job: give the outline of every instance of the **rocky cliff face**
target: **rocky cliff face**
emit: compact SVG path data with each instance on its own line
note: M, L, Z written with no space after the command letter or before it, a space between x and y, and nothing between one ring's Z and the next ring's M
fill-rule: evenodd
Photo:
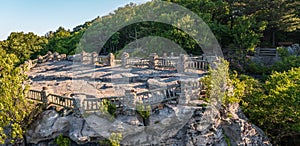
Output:
M229 145L233 146L238 145L271 145L268 139L260 128L248 122L246 117L243 114L237 104L235 104L228 107L227 109L218 110L212 107L204 107L196 109L193 116L186 125L173 136L165 140L164 143L168 145L170 144L185 145L195 145L199 146L206 145L220 145L224 146ZM228 117L224 114L231 115Z
M271 145L268 139L265 135L262 130L247 121L247 119L243 114L237 104L231 105L226 108L219 110L213 107L205 107L203 106L193 107L193 112L190 119L181 127L178 129L160 130L159 126L175 120L166 115L173 115L182 116L174 113L178 113L179 108L173 105L166 104L163 108L157 109L150 117L150 126L155 129L160 138L159 144L164 145L197 145L195 146L210 145ZM52 140L56 137L61 134L68 137L77 144L86 144L92 142L98 142L105 139L99 133L86 122L84 118L78 117L73 114L68 114L68 112L59 113L54 110L46 110L38 118L30 127L26 134L27 143L37 145L44 141ZM133 136L124 136L121 143L126 144L147 144L147 138L145 135L145 131L137 131L140 129L144 129L143 123L139 117L133 115L129 116L119 115L115 122L102 125L102 127L109 127L109 129L113 129L117 127L119 129L126 129L125 125L135 127L137 128L128 128L127 129L140 133ZM99 125L103 124L97 120L93 122L98 122ZM119 128L121 124L123 127Z

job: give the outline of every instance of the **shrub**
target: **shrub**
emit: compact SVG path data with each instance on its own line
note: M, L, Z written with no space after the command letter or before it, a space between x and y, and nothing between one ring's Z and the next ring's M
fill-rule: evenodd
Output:
M112 104L109 100L105 99L103 100L102 101L102 102L100 106L101 106L101 110L99 110L103 113L108 113L112 115L114 117L116 117L116 109L117 111L116 105Z
M276 48L278 53L280 57L288 57L289 56L289 52L288 52L287 48L282 47L278 47Z
M286 72L275 72L271 75L269 77L261 87L255 87L256 82L251 82L253 89L243 99L243 109L245 113L253 123L261 127L273 141L275 143L279 142L281 138L288 135L292 135L296 133L300 134L300 105L300 68L293 68Z
M146 123L146 120L148 120L150 116L151 112L151 107L149 106L145 106L139 103L136 105L136 110L139 115L143 118L143 121L144 125L148 125Z
M54 140L57 145L60 146L70 146L70 142L69 138L62 137L64 136L62 134L60 135Z

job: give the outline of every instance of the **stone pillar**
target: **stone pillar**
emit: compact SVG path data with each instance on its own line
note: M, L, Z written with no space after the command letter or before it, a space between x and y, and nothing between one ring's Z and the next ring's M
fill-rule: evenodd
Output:
M63 60L67 59L67 55L65 54L61 54L61 59Z
M74 97L76 98L72 97L74 98L73 103L73 107L75 115L76 114L81 115L85 112L83 107L81 106L81 102L80 98L78 98Z
M95 52L94 51L91 55L91 64L95 64L98 60L98 54Z
M47 54L47 60L45 61L53 61L53 55L51 51L48 51Z
M48 88L47 87L43 87L41 93L42 103L43 101L42 105L43 103L42 107L45 111L46 110L48 106L48 98L47 100L48 92Z
M33 67L32 60L28 60L26 61L25 62L25 66L27 70L29 70Z
M174 57L174 53L172 51L170 54L170 57Z
M58 52L54 52L53 55L53 60L59 60L61 58L57 57L60 55L59 54Z
M167 56L168 58L167 53L163 53L163 58L167 58Z
M124 103L128 108L132 108L133 110L136 106L136 92L133 88L132 90L125 90L125 94L126 98L124 99Z
M38 60L37 63L43 63L43 56L39 55L37 57Z
M122 66L126 67L125 66L127 65L127 61L129 57L129 54L127 52L123 52L121 58Z
M186 61L187 63L188 57L186 55L182 54L180 54L179 59L177 65L177 71L180 72L185 72L187 67Z
M113 53L109 53L108 58L108 65L110 66L114 66L115 64L115 57Z
M181 84L180 88L181 86L181 91L180 95L178 99L178 104L182 105L186 105L190 102L191 98L190 96L191 96L192 91L192 87L188 85L188 82L186 81L181 81L180 84Z
M84 63L85 59L85 58L87 55L87 53L83 51L82 51L80 55L81 59L80 57L81 63Z
M152 53L149 57L149 62L150 60L149 64L149 68L151 69L155 69L158 63L158 59L157 61L158 57L159 56L155 53Z

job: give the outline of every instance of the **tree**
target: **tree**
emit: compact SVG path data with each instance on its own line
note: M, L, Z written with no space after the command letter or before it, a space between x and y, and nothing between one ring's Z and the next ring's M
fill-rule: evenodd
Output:
M25 98L25 94L26 88L23 84L26 79L26 77L23 72L21 68L15 65L20 62L16 55L7 53L2 49L0 47L0 143L9 142L6 140L11 140L13 143L15 139L22 138L23 133L25 127L27 123L24 123L24 119L30 112L30 108L28 103Z
M21 32L15 32L11 33L7 40L5 40L2 42L0 42L0 47L4 49L7 53L11 54L15 54L18 59L19 59L20 63L24 62L24 61L35 57L34 54L34 53L38 52L44 48L44 47L47 43L48 42L46 38L38 36L31 32L27 33L28 34Z
M300 68L293 68L290 70L282 73L274 72L267 80L264 84L260 85L259 82L253 82L247 86L253 89L243 99L243 109L246 114L253 123L257 125L264 130L273 141L274 143L278 143L283 137L288 136L296 135L300 133L300 106L299 108L300 100Z
M240 10L244 15L248 16L252 16L256 17L257 21L264 21L268 22L268 25L265 31L265 39L271 39L272 37L272 45L275 46L276 37L276 32L282 31L283 32L291 32L295 31L300 28L300 19L299 12L300 2L296 0L271 0L273 1L267 0L243 0L242 2L244 7ZM270 40L265 40L268 41Z
M69 45L69 41L71 37L71 32L66 30L62 27L60 27L54 32L49 32L47 36L48 36L49 43L48 44L45 48L44 53L47 51L56 52L63 54L68 54L69 50L70 52Z

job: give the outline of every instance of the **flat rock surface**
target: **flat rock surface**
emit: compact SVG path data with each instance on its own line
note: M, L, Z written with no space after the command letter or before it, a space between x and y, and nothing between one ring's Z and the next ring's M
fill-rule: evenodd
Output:
M74 63L70 61L55 61L53 62L47 62L39 64L34 67L29 71L27 73L29 77L31 89L42 90L42 87L48 87L49 92L59 95L68 96L73 93L83 93L95 96L96 97L123 96L126 90L130 89L134 89L139 92L147 91L149 86L149 82L146 82L150 79L151 83L155 84L159 82L161 86L168 85L173 84L181 78L198 78L203 72L184 74L177 73L176 70L157 70L141 68L125 68L118 66L113 67L97 65L80 64ZM159 88L160 86L154 86L154 88ZM172 81L168 80L172 79Z

